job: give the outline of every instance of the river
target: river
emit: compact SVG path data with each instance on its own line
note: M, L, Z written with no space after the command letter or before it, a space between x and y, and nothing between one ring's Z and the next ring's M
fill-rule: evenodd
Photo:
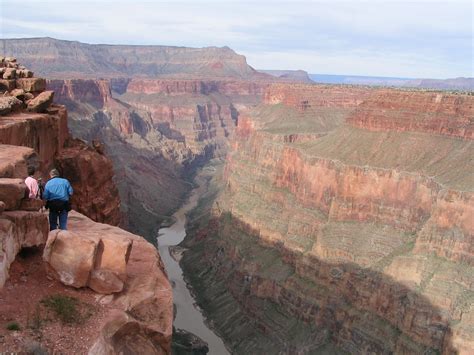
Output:
M170 280L173 286L173 297L177 312L174 324L176 328L185 330L198 336L208 344L209 350L209 355L222 355L229 354L221 338L216 335L206 324L204 316L195 304L195 301L187 287L183 277L183 273L179 263L172 258L169 251L169 247L179 244L184 238L186 234L185 229L185 225L186 219L185 214L196 206L199 198L205 188L205 183L204 183L194 190L189 199L173 216L175 223L169 227L159 229L158 237L158 248Z

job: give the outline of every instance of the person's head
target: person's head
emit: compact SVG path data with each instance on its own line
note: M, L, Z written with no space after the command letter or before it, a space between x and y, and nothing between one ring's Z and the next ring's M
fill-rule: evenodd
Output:
M29 176L33 176L35 172L35 170L36 170L34 166L29 166L28 165L27 170Z
M50 177L52 178L57 177L61 176L60 175L57 169L52 169L50 172Z

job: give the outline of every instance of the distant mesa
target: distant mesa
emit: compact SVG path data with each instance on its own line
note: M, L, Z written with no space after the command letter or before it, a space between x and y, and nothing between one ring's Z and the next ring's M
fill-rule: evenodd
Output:
M420 79L397 77L362 76L352 75L311 74L310 74L308 75L315 83L337 84L360 85L375 86L396 87L419 88L439 90L449 90L470 91L474 91L474 78L468 77L462 77L446 79Z
M266 74L268 74L274 77L276 77L285 81L291 81L305 83L314 83L314 81L312 80L307 72L303 70L259 70L259 72Z
M159 77L163 78L170 77L204 78L264 79L269 77L258 72L247 64L245 56L239 54L227 47L214 47L196 48L154 45L122 45L90 44L73 41L60 40L47 37L42 38L0 39L0 45L5 55L20 58L24 64L39 74L49 79L56 78L64 79L73 78L147 77L155 78Z

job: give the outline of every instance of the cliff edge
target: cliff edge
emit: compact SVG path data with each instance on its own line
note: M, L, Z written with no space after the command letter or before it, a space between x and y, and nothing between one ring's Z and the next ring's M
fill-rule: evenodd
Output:
M46 82L16 62L15 58L0 57L0 175L0 292L1 352L30 352L35 350L66 353L88 352L92 354L139 353L169 354L171 350L172 320L172 291L159 255L155 247L140 237L116 227L121 221L118 192L112 179L113 175L111 162L104 154L99 142L92 147L70 137L67 125L67 112L64 106L52 104L54 92L45 90ZM41 211L42 201L29 199L24 179L27 175L27 166L36 166L37 177L46 178L49 170L56 166L70 180L74 188L73 208L81 213L71 210L67 231L57 230L49 232L47 214Z

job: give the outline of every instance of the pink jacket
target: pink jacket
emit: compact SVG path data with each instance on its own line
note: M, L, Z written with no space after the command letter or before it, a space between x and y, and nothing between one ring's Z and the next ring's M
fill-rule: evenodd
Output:
M29 176L25 179L25 183L29 190L29 198L39 198L39 188L37 180Z

